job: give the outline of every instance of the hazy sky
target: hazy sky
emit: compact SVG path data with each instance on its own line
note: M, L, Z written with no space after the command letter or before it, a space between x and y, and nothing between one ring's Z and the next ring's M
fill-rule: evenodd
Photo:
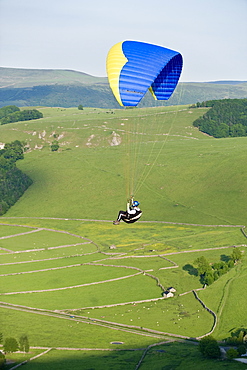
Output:
M108 51L115 43L126 40L136 40L160 45L180 52L184 59L184 65L181 81L247 80L247 0L97 0L0 0L0 66L4 67L60 69L68 69L80 71L96 76L106 76L105 62Z

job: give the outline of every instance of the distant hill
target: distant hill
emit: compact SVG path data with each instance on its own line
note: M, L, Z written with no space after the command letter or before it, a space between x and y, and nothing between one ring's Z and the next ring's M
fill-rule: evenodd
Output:
M222 84L229 84L234 85L244 83L246 83L247 81L240 81L230 80L226 81L222 80L223 81L210 81L207 83Z
M6 68L0 67L0 108L6 105L29 106L74 107L81 104L85 107L114 108L118 108L119 106L112 94L106 77L96 77L80 72L68 70L59 70ZM158 102L154 101L149 91L138 106L176 105L181 104L191 104L208 100L230 98L247 98L247 82L235 81L197 82L180 83L174 93L168 102Z
M0 88L21 88L55 84L64 85L68 84L73 85L89 85L101 83L107 83L107 77L95 77L85 73L69 70L40 69L29 69L7 68L0 67Z

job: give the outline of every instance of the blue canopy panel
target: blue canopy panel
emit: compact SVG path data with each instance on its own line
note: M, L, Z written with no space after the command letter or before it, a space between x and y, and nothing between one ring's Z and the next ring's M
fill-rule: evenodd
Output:
M179 55L174 56L166 65L151 85L151 89L154 96L157 100L168 100L172 94L176 87L181 73L182 67L182 63L183 63L181 54L177 54Z
M178 82L182 68L182 57L180 53L163 47L145 43L133 41L124 41L122 44L122 49L123 55L127 58L127 62L123 66L120 72L119 79L119 93L122 105L127 106L136 106L146 93L149 88L155 99L162 100L167 100L173 92Z

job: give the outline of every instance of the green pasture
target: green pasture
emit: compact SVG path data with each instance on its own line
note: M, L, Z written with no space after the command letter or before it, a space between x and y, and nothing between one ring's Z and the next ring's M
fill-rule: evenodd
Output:
M243 311L243 307L245 307L246 303L246 297L245 293L247 288L247 270L246 266L241 266L240 270L233 279L229 283L229 288L224 290L224 295L222 305L220 308L221 315L218 328L218 332L221 337L230 336L230 333L236 331L240 328L247 329L247 320L246 315Z
M145 108L122 110L117 109L113 110L109 110L92 108L85 108L82 112L75 108L38 108L44 115L44 119L9 124L1 127L1 133L4 141L6 137L22 136L28 143L31 148L35 148L35 145L42 145L47 148L50 143L54 138L55 133L64 149L76 147L76 145L85 146L90 135L94 134L93 146L103 146L106 142L106 138L110 136L113 130L121 134L124 145L129 141L129 133L136 134L131 136L131 140L140 143L139 136L148 135L153 139L169 132L175 139L184 136L189 139L192 137L198 137L198 130L190 125L191 121L197 118L208 110L206 109L189 110L186 106L178 106L174 107L167 107ZM178 125L178 117L183 117L185 125ZM161 136L159 141L163 141Z
M18 338L23 334L27 335L32 346L60 347L79 348L105 348L116 349L121 348L125 349L134 348L144 348L150 344L157 342L157 338L147 335L142 335L125 331L124 329L119 331L92 323L91 324L80 322L78 320L67 317L63 319L55 317L7 309L0 308L0 313L5 319L1 328L4 337L10 336ZM121 345L115 345L110 343L114 341L119 341L124 343Z
M188 253L177 253L166 256L172 261L175 262L178 266L177 268L167 269L162 269L155 272L155 276L158 277L162 285L166 288L172 286L176 288L178 295L193 289L201 288L200 277L196 274L194 270L196 266L194 262L198 257L204 256L209 262L211 264L227 259L231 255L232 251L232 247L228 248L205 251L201 250L196 251L192 251ZM233 267L233 271L235 271L237 267ZM223 279L225 282L223 275L219 280ZM215 287L216 283L212 285ZM210 308L214 309L212 308L210 302Z
M152 272L154 269L156 273L160 268L164 268L173 266L173 264L165 259L159 256L158 257L154 256L150 256L148 257L135 257L131 258L127 257L128 258L122 257L116 257L108 258L102 261L101 260L97 263L102 263L110 265L123 266L129 266L138 268Z
M95 253L73 257L81 246L61 248L24 253L1 255L1 263L5 259L10 265L2 266L1 273L28 271L72 265L74 261L80 263L95 262L107 264L126 265L154 271L149 272L157 276L164 287L174 286L179 294L201 286L198 276L192 275L185 265L192 265L197 256L204 255L211 263L216 262L225 256L230 255L234 241L240 243L244 241L244 237L239 228L231 227L209 227L182 225L150 224L140 223L133 225L129 229L125 227L117 228L105 222L99 223L73 220L23 219L8 219L8 223L13 222L15 226L19 221L35 227L45 227L55 230L54 225L64 225L65 231L91 239L96 240L99 250L103 249L106 253ZM115 282L100 284L89 287L77 288L60 291L22 294L7 296L1 296L2 301L23 305L48 309L70 309L141 300L161 297L162 291L156 285L155 280L142 275ZM111 278L109 271L113 270L113 278L118 268L97 266L81 266L58 270L46 271L20 275L2 277L1 284L3 291L10 291L16 287L15 291L38 289L48 289L58 287L83 284L91 275L91 281L99 281L100 276L95 269L101 268L107 279ZM174 318L170 317L169 325L159 329L163 331L192 336L197 336L209 331L212 325L212 317L203 309L201 315L192 326L198 328L198 320L200 320L200 331L190 332L190 326L186 326L194 315L185 315L186 319L176 324L177 332L174 328ZM212 294L209 293L209 300L205 299L206 304L215 311L215 297L220 297L216 291L219 284L224 287L225 278L236 272L234 267L231 272L223 276L207 290L199 293L203 295L213 289ZM158 311L153 310L152 321L150 315L142 318L142 326L148 322L148 326L158 330L157 321ZM54 242L53 236L70 235L52 232L47 232L47 246ZM169 262L156 254L166 257L178 264L178 268L164 269L159 268L172 266ZM122 242L113 250L108 249L111 244L120 234ZM190 296L190 304L200 304L190 295L175 298L183 301ZM39 246L43 241L43 236L41 232L35 232L38 237L36 241ZM85 254L91 248L92 244L83 245ZM111 316L115 316L116 308L102 309L114 312ZM86 267L87 271L83 273L75 272ZM171 304L176 301L171 300L161 301ZM165 244L173 246L164 250ZM120 258L125 251L127 258ZM215 250L217 246L227 248ZM56 258L48 262L46 258ZM107 244L103 243L105 234ZM137 318L135 324L141 320ZM169 242L163 243L166 238ZM120 253L119 258L115 253Z
M227 249L227 254L225 249L217 251L217 250L208 253L203 251L189 254L190 256L183 254L175 255L173 259L170 255L170 258L175 261L180 266L178 268L162 270L155 272L155 276L157 276L164 287L172 286L176 288L178 295L188 291L193 289L202 288L202 284L200 282L200 277L195 274L194 270L195 266L194 262L196 258L203 256L212 264L216 262L219 262L230 256L231 250ZM218 300L218 297L221 296L218 287L220 291L226 283L230 276L235 275L238 270L238 266L234 266L226 275L223 275L211 286L206 289L211 296L209 300L205 300L206 304L208 301L209 308L215 310L215 305ZM207 298L207 293L203 291L198 295L206 296ZM211 299L213 295L214 299Z
M23 273L27 272L47 269L65 267L69 267L74 265L86 263L96 261L102 258L102 254L95 254L95 253L76 256L72 256L76 252L84 252L81 250L76 250L72 249L72 253L70 256L69 253L65 256L63 252L61 252L60 257L53 257L52 259L31 260L26 262L24 261L16 263L12 262L4 265L0 265L1 274L6 274ZM38 256L35 254L36 258L40 257L40 258L44 257L41 251ZM1 258L2 261L2 255ZM54 259L55 258L55 262Z
M125 148L114 147L98 148L77 148L57 153L46 151L34 151L27 154L25 160L17 165L34 180L33 184L25 193L18 203L8 211L7 216L13 216L54 217L88 219L99 219L112 220L116 218L118 210L126 207L125 200L128 195L126 191L126 178L133 179L139 189L136 198L140 200L144 212L142 220L153 220L202 224L231 224L244 225L246 215L243 207L246 184L245 165L245 138L232 138L227 142L204 140L195 140L187 146L187 141L166 142L163 149L162 142L157 150L153 150L152 143L148 143L142 150L143 154L138 157L140 175L126 175L127 168L124 162L127 157ZM237 157L239 162L234 166L229 165L234 162ZM150 150L152 153L151 158L145 154ZM212 146L207 145L212 142Z
M115 245L116 249L111 252L120 253L126 253L132 256L138 256L164 254L167 258L174 253L186 251L193 251L199 249L207 249L219 247L224 247L241 244L246 240L238 228L207 228L182 225L150 224L139 223L127 228L124 224L112 229L112 225L104 224L94 224L88 225L88 230L85 226L85 233L87 236L90 230L94 235L94 241L100 246L101 250L109 252L109 246ZM106 236L104 240L104 229Z
M116 279L120 277L136 274L139 271L118 267L87 265L81 265L83 266L70 267L47 271L33 272L29 274L22 274L10 276L2 276L1 281L3 288L2 293L15 292L18 286L18 292L26 291L52 289L67 287L72 287L76 285L88 284L95 282L99 282L112 279Z
M120 303L135 301L157 298L161 297L162 290L157 286L155 280L145 275L137 275L120 280L107 282L93 285L69 289L36 293L28 293L9 295L1 295L1 300L8 303L18 304L31 307L36 307L44 309L57 310L73 309L76 308L97 306Z
M183 268L187 265L189 264L194 265L194 261L199 257L203 255L209 262L211 264L218 262L227 260L227 258L229 258L233 251L233 246L226 246L222 247L219 247L219 249L215 249L211 248L204 250L203 248L195 250L189 250L185 252L175 253L171 254L167 257L179 265L179 267ZM239 247L242 249L240 250L245 250L245 247ZM183 270L187 271L186 268Z
M12 253L8 253L1 256L1 263L7 263L11 264L14 260L14 263L33 262L43 260L56 260L78 256L86 254L93 254L97 252L95 245L91 244L85 244L77 246L73 246L60 248L51 249L47 250L47 249L36 250L36 249L19 252ZM97 259L97 257L94 258Z
M93 319L97 319L105 321L115 322L127 325L155 330L166 333L170 333L182 335L194 338L210 331L213 324L213 318L206 310L202 308L201 304L195 299L193 293L188 294L180 297L169 298L154 302L150 302L136 303L124 306L112 307L93 309L87 309L74 312L77 315L87 316Z
M172 286L176 289L178 295L179 294L192 290L191 289L201 288L202 286L199 280L199 277L192 275L190 275L187 271L182 268L185 266L179 266L178 268L174 268L165 270L161 270L155 273L155 277L156 275L158 277L160 282L165 289Z
M135 255L157 254L158 253L163 254L191 250L220 247L241 244L245 243L246 239L241 232L239 227L204 227L189 225L179 225L152 223L142 223L140 222L127 226L123 223L113 227L111 223L81 223L77 229L77 233L88 238L93 235L93 240L99 247L101 251L108 252L111 245L115 245L116 249L110 252L119 253L128 253Z
M71 220L33 219L25 218L21 219L15 218L11 219L2 217L2 222L11 223L19 222L23 224L47 228L58 229L62 229L66 231L91 240L98 247L100 251L114 254L117 253L129 253L136 255L179 252L185 250L192 250L237 245L244 244L246 240L239 227L208 227L188 225L181 225L161 223L138 223L127 226L123 223L117 226L113 226L111 222L90 222ZM61 245L64 245L64 239L68 234L48 232L46 243L51 244L50 237L59 238ZM85 253L93 250L96 251L96 247L91 244L86 244L79 247L85 249ZM88 241L80 238L70 237L73 238L74 244ZM5 243L5 240L1 240L2 245L6 248L10 245ZM73 247L69 247L58 250L64 252ZM47 251L50 253L57 253L56 249ZM33 234L21 237L25 240ZM113 244L117 248L113 250L109 249ZM39 232L32 236L37 238ZM43 247L40 241L38 246ZM9 244L12 238L8 239ZM14 242L12 246L14 249Z
M0 238L12 235L28 232L29 232L33 229L31 229L27 227L16 226L16 227L13 225L7 225L1 224L0 227Z
M10 238L4 239L1 240L1 243L4 247L14 251L19 251L29 249L49 248L54 247L70 245L88 242L84 239L77 237L64 233L59 233L55 231L42 230L34 232L28 230L28 234L14 236ZM39 233L38 237L34 234Z
M219 370L232 369L230 370L246 369L246 365L235 361L224 360L226 361L219 360L207 359L203 357L199 351L197 346L190 343L175 343L169 343L153 347L150 348L145 357L140 368L144 370L155 369L163 369L168 370L172 369L181 370L187 369L194 370Z
M119 209L125 207L125 198L130 195L127 190L131 183L137 191L134 195L139 199L144 210L143 220L159 220L179 222L215 224L244 224L246 217L245 209L241 207L243 203L246 185L245 164L245 154L246 138L214 139L203 134L192 126L193 120L204 113L207 109L190 109L186 106L178 108L173 107L173 111L165 107L128 110L115 110L112 115L105 110L79 113L72 109L67 109L65 113L55 108L54 114L39 120L5 125L0 129L4 139L14 134L19 140L22 133L31 146L44 146L42 150L37 149L27 153L24 161L19 161L18 166L35 181L17 204L8 211L9 216L31 216L101 219L114 219ZM60 151L53 153L48 149L55 135L59 138ZM110 140L114 132L119 135L122 141L119 146L110 146Z
M53 349L44 355L26 364L25 367L29 370L39 370L51 367L55 370L66 370L69 368L76 370L80 370L82 367L86 369L95 369L108 370L112 369L119 370L125 370L127 366L132 368L137 365L143 353L143 349L137 350L120 350L104 351L100 350L84 351L66 351ZM140 368L145 370L156 369L176 369L180 370L187 369L196 370L200 369L205 370L223 370L227 368L233 370L238 370L245 369L247 366L236 361L223 361L206 359L201 356L197 346L190 343L183 343L170 342L153 347L151 347L148 351L142 363ZM16 359L16 354L12 354L10 358Z
M245 292L246 290L246 278L247 274L246 265L246 259L242 263L230 271L228 274L224 275L218 280L204 291L199 292L200 297L218 316L218 323L215 332L215 336L221 340L231 336L231 333L236 331L241 328L246 330L247 324L246 314L244 309L246 298Z
M8 353L9 354L5 355L6 361L8 363L6 363L4 368L7 370L12 368L13 367L17 364L26 361L30 360L33 357L38 355L43 352L45 351L41 349L36 349L32 348L29 352L29 353L22 352Z
M114 351L114 348L112 351L102 350L94 351L96 350L88 351L69 351L53 350L31 362L26 365L27 369L37 370L51 367L55 369L65 370L70 368L75 370L84 369L95 369L110 370L108 369L122 370L126 369L126 364L133 364L133 365L138 363L143 352L143 349L131 350L126 350Z
M246 220L245 193L247 185L246 160L246 138L215 139L199 132L191 123L208 109L194 109L184 106L110 110L88 108L81 111L75 108L39 108L44 115L43 119L0 126L1 141L26 140L29 146L24 160L17 162L18 167L32 178L33 184L13 207L1 218L0 237L14 236L0 239L0 247L16 253L0 250L0 275L15 273L19 275L0 276L1 292L20 292L33 290L71 288L47 292L1 295L1 301L24 306L53 310L71 310L70 315L88 316L93 324L83 323L75 318L60 318L2 308L1 313L4 318L3 336L28 335L31 346L69 347L74 348L135 349L145 347L160 340L101 326L101 320L122 324L124 330L129 325L190 337L199 336L211 331L213 318L190 293L179 297L180 294L202 286L193 268L195 259L203 255L212 263L220 261L231 254L233 246L239 246L246 253L246 236L240 231ZM246 271L246 256L243 261L198 294L205 304L217 314L217 325L213 336L222 340L239 328L247 328L245 311ZM192 369L201 368L216 369L229 366L233 369L243 368L242 364L202 360L196 347L187 343L166 345L149 350L141 368L159 368L160 364L170 369L174 353L180 351L173 363L183 370L185 362ZM141 357L140 351L106 353L78 352L74 359L74 367L84 364L90 368L96 368L105 361L105 368L123 368L125 362L135 366ZM91 307L138 301L162 297L162 290L150 276L142 274L114 281L75 288L71 286L124 277L137 271L116 266L124 265L150 271L165 288L172 286L176 289L175 297L158 301L92 309ZM140 202L144 214L138 223L131 225L121 223L117 227L112 224L120 209L124 210L131 187L135 190L134 195ZM35 370L52 363L53 369L65 367L71 360L72 352L55 350L25 366ZM50 152L50 144L55 139L59 141L59 152ZM111 145L114 137L120 139L120 145ZM111 345L111 341L123 341L124 345ZM93 262L98 265L69 266ZM61 360L58 365L59 352Z

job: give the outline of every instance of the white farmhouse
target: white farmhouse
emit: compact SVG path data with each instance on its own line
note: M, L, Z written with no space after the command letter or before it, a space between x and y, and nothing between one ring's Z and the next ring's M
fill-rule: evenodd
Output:
M177 290L173 287L169 287L168 289L167 287L167 290L173 293L177 292L175 291Z
M163 297L167 298L172 297L175 295L171 292L167 290L168 291L165 291L162 293Z

